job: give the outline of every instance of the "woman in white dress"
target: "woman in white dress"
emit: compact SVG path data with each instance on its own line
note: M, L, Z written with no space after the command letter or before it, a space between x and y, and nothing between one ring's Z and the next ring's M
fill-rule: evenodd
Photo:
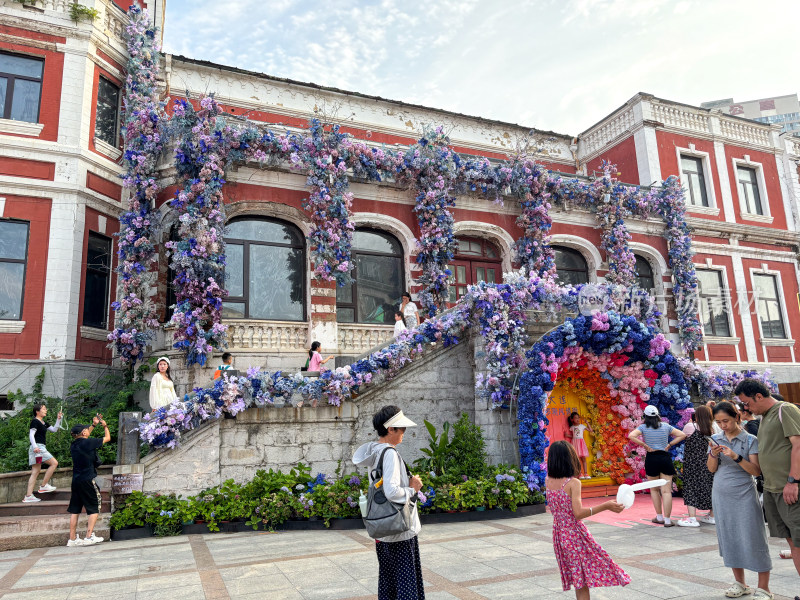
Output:
M409 292L404 292L402 295L402 300L400 310L403 314L405 320L405 324L408 329L414 329L419 323L418 309L415 303L411 301L411 296Z
M169 405L178 400L170 372L170 360L166 357L160 357L157 362L157 373L152 377L149 398L150 408L154 411L158 409Z

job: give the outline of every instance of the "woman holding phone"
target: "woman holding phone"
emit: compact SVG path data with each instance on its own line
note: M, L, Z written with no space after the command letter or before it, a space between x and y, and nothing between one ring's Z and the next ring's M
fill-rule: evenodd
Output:
M30 446L29 451L29 464L32 468L25 497L22 501L26 503L38 502L41 500L33 495L33 490L43 464L48 466L41 485L38 489L39 494L56 491L56 487L48 484L59 462L48 452L45 444L47 431L56 432L61 427L62 412L59 412L55 424L49 427L45 422L48 407L42 403L38 403L33 406L33 417L30 424L29 433Z
M774 598L769 591L769 580L772 563L769 553L762 509L759 502L754 477L761 473L758 460L758 439L741 428L739 413L730 402L720 402L713 408L713 416L723 432L712 436L708 442L709 450L707 461L708 470L714 474L712 501L716 515L716 529L720 554L725 566L732 569L735 580L725 595L731 598L752 594L751 599L764 600ZM755 591L745 583L745 569L758 572L758 587Z

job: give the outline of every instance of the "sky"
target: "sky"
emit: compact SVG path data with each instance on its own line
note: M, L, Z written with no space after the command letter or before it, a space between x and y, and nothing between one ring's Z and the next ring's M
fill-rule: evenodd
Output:
M567 134L579 134L640 92L691 105L732 97L736 102L797 93L800 43L792 32L800 19L800 0L426 0L365 1L239 0L167 0L164 51L281 77Z

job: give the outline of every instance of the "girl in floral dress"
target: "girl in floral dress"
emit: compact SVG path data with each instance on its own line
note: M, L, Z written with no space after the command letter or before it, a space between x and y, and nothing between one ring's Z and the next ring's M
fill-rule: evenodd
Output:
M608 501L594 508L583 508L581 500L581 484L578 477L582 469L573 445L565 441L557 441L549 447L547 465L548 476L546 480L547 499L553 518L553 538L554 550L561 574L563 590L567 591L574 585L577 600L589 600L590 594L589 589L593 587L625 586L632 580L610 557L594 539L581 520L607 509L619 514L625 507L614 501Z
M587 466L587 458L589 455L589 450L584 438L584 431L588 430L590 433L594 433L589 425L581 423L581 418L578 412L572 412L569 417L568 421L569 427L569 432L572 444L575 449L581 465L580 479L590 479Z

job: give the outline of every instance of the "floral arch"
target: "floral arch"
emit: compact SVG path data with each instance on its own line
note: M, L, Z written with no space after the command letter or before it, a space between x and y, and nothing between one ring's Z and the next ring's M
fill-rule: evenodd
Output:
M682 427L689 418L692 405L689 394L690 383L686 379L677 358L670 351L670 342L661 334L643 324L636 317L610 312L574 317L544 336L526 353L528 370L520 378L518 417L519 421L519 442L521 465L530 469L529 484L534 488L543 486L546 469L544 458L548 444L547 429L549 422L545 413L549 395L558 381L563 381L581 394L598 409L588 417L597 437L593 450L601 454L594 468L597 474L608 476L619 484L628 479L638 482L643 476L643 454L627 440L627 434L641 422L644 407L652 403L673 426Z

